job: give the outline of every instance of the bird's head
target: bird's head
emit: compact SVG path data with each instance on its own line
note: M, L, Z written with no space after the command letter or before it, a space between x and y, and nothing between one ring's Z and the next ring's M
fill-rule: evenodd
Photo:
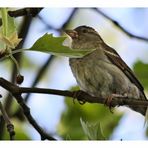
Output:
M72 41L72 48L81 49L87 49L97 47L99 43L102 43L103 41L100 36L92 27L84 26L80 26L72 30L67 30L65 31L67 35L68 34L71 37Z

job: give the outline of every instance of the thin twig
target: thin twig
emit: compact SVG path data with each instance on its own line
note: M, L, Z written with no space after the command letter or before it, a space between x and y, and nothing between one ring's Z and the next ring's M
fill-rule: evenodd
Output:
M43 19L43 16L42 18L39 14L37 17L44 25L46 30L47 29L52 29L58 31L60 31L59 28L57 28L50 24L46 22L47 21Z
M8 11L8 13L11 17L15 17L26 16L31 16L35 17L43 8L22 8L24 9L20 9L12 11Z
M148 38L139 36L131 33L126 29L122 26L121 27L120 23L115 20L107 15L108 14L103 13L103 12L96 8L91 8L94 10L98 13L104 17L109 20L122 31L127 35L132 38L138 39L144 41L148 42Z
M43 65L42 67L41 65L41 67L38 71L36 76L31 86L32 87L36 86L39 81L42 77L45 72L46 72L48 66L49 67L50 66L52 62L55 58L55 56L51 55ZM24 99L26 103L27 102L29 97L30 97L30 93L28 93Z
M52 55L50 56L49 57L41 67L38 71L36 77L35 77L31 86L31 87L35 87L39 81L42 77L43 75L50 66L55 58L56 57ZM23 117L25 116L21 116L23 115L22 112L21 108L18 108L14 114L11 116L16 116L20 119L21 119L22 122L25 118ZM24 96L24 101L27 102L28 102L29 98L31 94L32 93L27 93L25 97Z
M62 27L60 28L65 29L73 18L77 12L79 8L74 8L69 16L65 22L62 26Z
M16 99L19 105L22 107L23 111L24 114L30 123L38 132L41 136L41 140L46 140L44 139L52 140L56 140L56 139L52 137L43 130L38 124L32 116L30 112L30 108L25 104L21 95L19 94L13 94L13 95Z
M74 8L67 19L66 19L60 28L57 28L46 22L46 20L45 20L39 15L37 16L42 23L44 24L47 29L52 29L60 32L64 31L62 30L65 29L68 25L76 13L78 9L79 8Z
M8 131L10 136L10 140L14 140L15 139L15 135L14 126L11 122L4 108L3 107L2 103L0 101L0 108L3 118L7 125L7 131Z

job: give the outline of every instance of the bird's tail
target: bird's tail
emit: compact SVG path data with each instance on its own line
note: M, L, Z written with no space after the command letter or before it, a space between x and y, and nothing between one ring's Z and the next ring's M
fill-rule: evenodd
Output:
M129 106L131 109L142 114L142 115L146 117L146 115L148 120L148 111L147 107L137 107Z
M145 115L145 117L147 120L148 122L148 107L138 106L130 106L130 108L137 112L141 113L144 117ZM145 95L143 91L140 95L141 100L147 100L146 96Z
M137 112L141 113L145 118L144 124L145 125L143 126L148 125L148 107L136 106L137 107L130 106L130 108ZM140 97L142 101L143 100L148 100L145 95L144 93L145 92L141 93Z

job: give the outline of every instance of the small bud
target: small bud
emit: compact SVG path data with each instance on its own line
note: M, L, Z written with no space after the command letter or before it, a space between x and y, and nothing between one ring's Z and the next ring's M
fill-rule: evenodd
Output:
M23 76L19 74L18 74L16 78L16 82L17 84L21 84L24 80L24 76Z

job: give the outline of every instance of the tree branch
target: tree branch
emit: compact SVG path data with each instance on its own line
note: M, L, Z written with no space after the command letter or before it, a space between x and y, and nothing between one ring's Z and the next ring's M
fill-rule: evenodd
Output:
M19 34L19 38L23 38L23 39L14 50L19 49L21 49L26 39L28 32L28 31L30 27L31 21L32 23L32 19L31 17L27 17L25 16L22 23ZM8 115L10 111L10 107L12 103L11 95L9 94L8 93L5 99L5 103L4 106L6 110L8 113ZM17 73L16 68L16 66L13 62L12 65L13 63L12 67L13 66L12 70L11 81L13 83L15 83ZM19 64L19 66L21 65L21 61L22 53L20 52L21 53L14 54L14 56Z
M34 87L39 81L47 69L51 64L51 63L55 58L55 56L51 55L39 70L37 73L37 74L31 86L32 87ZM66 28L69 23L75 14L77 10L77 8L74 8L71 13L67 19L59 29L53 28L53 26L50 26L47 22L46 24L45 20L41 19L43 18L38 15L38 17L47 27L51 29L51 28L55 30L61 31L65 28ZM25 102L27 102L30 95L29 93L28 93L25 98Z
M47 69L48 66L49 68L49 66L55 58L55 56L51 55L43 65L44 66L40 66L42 67L38 70L37 75L34 80L31 86L32 87L36 86L36 85L38 82L40 80ZM30 97L30 93L28 93L24 99L26 103L27 102L29 97Z
M8 11L8 13L11 17L15 17L26 16L31 16L35 17L43 8L22 8L24 9L20 9L13 11Z
M144 41L148 42L148 38L139 36L131 33L126 29L120 25L120 23L110 17L109 16L98 9L96 8L91 8L94 10L98 13L104 17L109 20L123 32L128 36L132 38L138 39Z
M14 126L11 122L3 106L1 102L0 103L0 108L3 118L7 125L7 131L8 131L10 136L10 140L14 140L15 133L14 128Z
M104 104L104 103L106 100L106 98L102 98L94 97L91 96L85 92L81 91L73 91L73 92L65 90L47 89L43 88L32 88L20 87L11 83L8 81L2 78L0 78L0 86L1 86L10 92L11 92L14 97L15 97L19 104L22 108L27 119L40 134L42 139L56 140L50 136L43 131L42 129L36 122L33 118L30 113L30 110L23 100L22 96L20 95L23 93L27 93L27 95L30 93L34 93L51 94L55 95L68 96L74 98L75 98L79 101L85 102L96 103L100 103ZM132 99L125 97L118 98L113 98L110 104L112 107L124 105L137 106L148 106L148 101L139 100L132 98L134 99ZM26 18L29 16L35 16L43 9L41 8L25 8L21 9L13 11L8 11L9 15L13 17L26 16ZM134 38L139 39L144 41L148 41L148 38L138 36L133 34L128 31L123 27L115 20L110 17L98 9L96 8L91 8L94 10L98 13L104 17L109 20L128 36ZM60 31L67 27L67 26L77 11L78 9L76 8L74 9L73 9L70 15L60 28L54 28L54 27L47 24L46 22L42 20L45 25L51 29L51 28L55 30ZM37 76L36 79L32 85L32 87L34 87L39 80L42 75L43 75L43 71L40 71ZM45 70L49 66L46 66ZM47 65L49 64L48 62ZM40 74L41 72L41 76Z
M70 97L75 98L79 101L93 103L99 103L104 104L104 103L106 100L106 98L104 98L94 97L83 91L75 91L59 90L54 89L38 88L31 88L23 87L19 87L19 92L22 93L35 93L50 94L55 95L66 96ZM148 106L148 101L139 100L132 98L124 97L124 96L122 97L118 97L112 98L111 104L109 104L113 107L118 106L128 105L133 106Z
M51 64L52 64L53 60L57 59L54 57L56 56L51 55L45 62L38 71L35 78L34 79L33 83L31 84L31 88L32 87L36 86L39 81L42 77L46 70L49 69ZM77 8L74 8L67 19L64 21L63 25L59 28L55 28L49 24L43 19L38 15L37 17L46 25L48 29L53 29L58 31L61 32L65 29L73 17L77 11ZM21 116L21 112L20 108L14 113L14 116L20 117L18 118L22 120L24 119L22 115ZM28 94L24 97L25 102L27 102L30 96L30 93L26 93Z
M51 140L56 140L48 134L40 127L32 116L30 112L30 108L26 105L21 95L24 93L33 93L50 94L54 95L67 96L72 98L76 98L79 101L85 103L85 102L94 103L99 103L104 104L106 100L106 98L104 98L94 97L90 95L83 91L74 91L60 90L52 89L40 88L36 88L20 87L8 81L3 78L0 78L0 86L4 88L12 94L15 98L20 106L22 107L24 114L32 126L40 133L41 137L42 140L46 139ZM132 98L124 97L115 97L114 99L113 97L110 103L111 104L106 104L110 107L121 106L125 105L136 106L142 106L144 107L148 106L148 101L146 100L140 100Z
M52 29L60 32L64 31L62 30L65 29L68 25L76 13L78 9L79 8L74 8L67 19L66 19L60 28L57 28L46 22L46 20L45 20L40 16L38 14L38 19L44 24L47 29Z
M30 26L32 22L32 18L31 16L29 17L30 16L25 16L23 19L22 23L20 27L19 34L18 33L19 38L23 38L23 39L14 50L19 49L21 49L26 39L28 32ZM4 101L5 99L4 103L4 107L9 116L11 116L10 113L10 108L12 104L12 95L9 93L8 93L5 98ZM12 65L12 69L11 82L14 83L16 79L17 72L16 70L16 66L13 62ZM1 140L4 132L5 121L4 123L3 117L0 123L0 138ZM19 64L19 66L21 66L22 54L23 53L16 53L18 54L14 54L14 56ZM21 110L19 113L19 120L21 116L23 119L22 113L21 115Z
M70 22L75 15L79 8L74 8L69 16L65 22L62 26L61 29L62 27L62 29L67 27Z
M46 140L44 139L53 140L57 140L55 139L48 134L40 127L32 116L30 112L30 108L25 104L20 92L20 87L2 78L0 78L0 86L1 86L7 90L12 93L12 94L15 98L20 106L22 107L24 114L30 123L38 132L41 136L41 140Z
M55 95L66 96L70 97L75 98L79 101L93 103L99 103L104 104L104 103L106 100L106 98L104 98L94 97L83 91L76 91L60 90L52 89L40 88L36 88L20 87L14 84L13 84L6 80L2 78L0 78L0 86L1 86L12 93L12 95L16 94L29 93L33 93L50 94ZM146 106L144 107L148 106L148 101L146 100L139 100L134 98L130 98L122 96L118 97L112 98L111 104L110 105L114 107L117 106L129 105L132 106Z
M20 106L22 107L24 114L30 123L38 132L41 136L41 140L46 140L44 139L52 140L56 140L56 139L52 137L43 130L38 124L32 116L30 112L30 108L25 104L21 95L19 94L13 93L15 94L12 94L15 98Z

